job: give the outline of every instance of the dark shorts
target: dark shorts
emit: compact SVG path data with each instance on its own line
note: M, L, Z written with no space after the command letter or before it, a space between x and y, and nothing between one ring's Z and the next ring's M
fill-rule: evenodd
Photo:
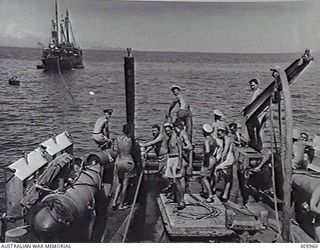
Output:
M125 159L121 160L117 159L115 163L115 173L118 177L119 179L130 178L134 176L135 174L135 166L134 162Z
M103 177L102 181L104 182L102 183L107 183L111 184L113 182L114 168L114 164L109 164L105 167L104 168Z
M167 163L168 155L166 154L162 155L160 155L158 156L158 160L159 168L158 169L161 174L165 174L167 166Z
M232 182L232 166L233 165L229 166L222 170L219 170L219 174L221 174L224 179L225 182L227 183Z
M189 117L191 117L191 112L188 110L180 109L177 113L177 119L183 120Z
M201 168L200 175L204 177L211 177L211 176L213 173L215 169L216 159L215 157L211 156L209 160L209 164L205 164L205 162Z

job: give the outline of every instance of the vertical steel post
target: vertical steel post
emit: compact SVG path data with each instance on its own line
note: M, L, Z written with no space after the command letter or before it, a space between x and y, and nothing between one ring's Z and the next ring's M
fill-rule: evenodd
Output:
M131 53L131 48L127 48L127 54L124 58L124 62L125 82L126 102L126 116L127 124L130 126L132 138L134 138L134 129L135 109L135 89L134 68L134 58Z

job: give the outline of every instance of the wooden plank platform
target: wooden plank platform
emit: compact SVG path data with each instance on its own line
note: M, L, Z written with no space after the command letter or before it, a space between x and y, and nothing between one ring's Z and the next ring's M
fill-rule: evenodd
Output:
M224 206L216 196L213 203L206 203L219 210L220 212L218 216L198 219L194 218L197 216L200 216L208 214L209 210L201 206L199 206L199 202L193 198L189 194L185 194L186 208L182 210L178 211L175 209L176 203L168 203L168 200L164 194L160 194L160 198L158 198L158 203L163 221L164 221L165 227L169 237L184 237L188 238L193 237L205 237L207 238L222 237L234 235L234 231L227 229L225 225L226 223L225 214L226 210ZM198 194L194 194L197 198L203 201L203 198Z

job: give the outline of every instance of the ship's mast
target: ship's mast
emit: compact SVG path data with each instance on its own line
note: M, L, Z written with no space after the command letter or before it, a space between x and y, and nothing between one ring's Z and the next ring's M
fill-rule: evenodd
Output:
M68 41L66 41L69 45L70 41L69 36L69 13L67 8L66 13L65 22L66 36L66 40Z
M66 42L66 37L64 32L63 21L62 19L60 26L61 32L61 42L60 40L61 43Z
M59 27L58 12L58 5L57 0L55 2L55 9L56 25L57 39L56 43L57 47L59 44Z

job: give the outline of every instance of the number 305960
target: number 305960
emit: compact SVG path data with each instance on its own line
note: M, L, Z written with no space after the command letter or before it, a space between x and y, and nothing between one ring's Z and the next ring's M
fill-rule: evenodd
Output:
M318 244L308 243L310 244L302 244L301 243L300 248L318 248Z

